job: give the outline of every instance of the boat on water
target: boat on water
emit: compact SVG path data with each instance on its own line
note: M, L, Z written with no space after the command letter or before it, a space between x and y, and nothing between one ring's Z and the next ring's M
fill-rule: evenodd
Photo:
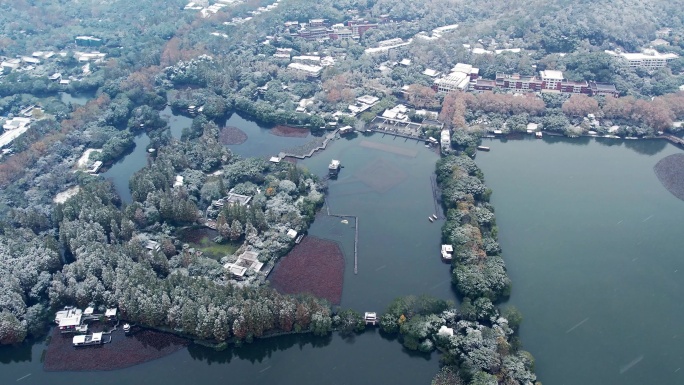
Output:
M478 146L477 149L481 151L490 151L490 147L486 146Z
M540 131L539 131L535 133L535 137L537 138L541 138L543 137L543 133Z
M339 173L340 167L341 169L341 164L339 160L337 160L333 159L329 165L329 176L334 177L336 177Z
M434 213L431 217L434 219L432 220L437 220L438 218L439 217L435 214Z
M125 334L126 334L130 333L131 329L131 325L129 323L125 323L123 326L123 330Z
M428 217L428 218L431 223L434 221L433 217L431 216Z

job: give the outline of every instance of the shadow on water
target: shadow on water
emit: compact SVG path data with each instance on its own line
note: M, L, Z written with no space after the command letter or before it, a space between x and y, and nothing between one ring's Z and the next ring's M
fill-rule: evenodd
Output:
M359 135L356 131L350 133L343 135L345 136L341 136L341 139L346 139L347 141L351 141L357 138Z
M660 152L666 148L668 144L667 140L659 139L641 139L637 140L625 140L625 147L635 151L636 152L643 155L654 155Z
M13 363L18 362L31 362L32 358L32 349L33 345L38 343L37 341L26 340L22 344L16 345L4 346L0 346L0 363L5 364Z
M230 363L233 358L250 361L251 363L260 362L267 358L271 357L273 353L290 349L296 346L301 350L308 345L315 348L322 348L328 346L332 341L332 335L320 337L309 334L293 334L263 339L258 339L251 343L244 343L241 347L231 346L225 350L221 351L195 344L189 346L188 351L193 359L207 362L209 364L216 363L223 364Z
M545 143L550 144L554 144L558 143L565 144L569 144L579 146L585 146L590 143L592 138L586 137L568 138L564 136L544 135L542 139Z
M602 146L611 147L617 146L618 147L623 145L624 140L611 138L600 138L600 137L595 139L596 142Z

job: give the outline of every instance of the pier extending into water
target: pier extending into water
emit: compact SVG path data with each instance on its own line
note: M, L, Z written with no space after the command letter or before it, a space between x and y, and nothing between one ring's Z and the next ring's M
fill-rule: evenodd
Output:
M342 214L331 214L330 211L329 206L326 198L325 202L326 210L328 216L332 216L342 218L353 218L355 221L355 229L354 250L354 275L358 274L358 237L359 221L358 216Z
M415 140L420 142L424 142L427 140L424 138L397 132L388 130L384 130L375 128L374 129L370 129L371 132L380 133L402 138Z
M304 152L298 153L284 151L279 153L278 157L282 159L282 158L289 157L299 159L304 159L312 156L316 152L325 149L330 141L334 139L337 136L339 129L337 129L330 133L326 134L325 139L321 143L321 144L315 147L311 148L308 152Z

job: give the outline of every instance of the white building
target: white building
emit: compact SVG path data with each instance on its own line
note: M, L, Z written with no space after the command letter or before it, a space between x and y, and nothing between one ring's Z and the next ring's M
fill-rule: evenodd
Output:
M95 52L85 53L87 52L78 52L78 51L74 53L74 57L80 62L84 62L93 61L97 62L101 61L105 58L106 54L105 53Z
M669 62L675 60L679 56L673 53L661 53L653 49L645 49L640 53L633 53L619 52L607 50L605 52L613 56L619 57L626 61L631 68L641 67L649 71L652 71L667 66Z
M230 271L234 275L240 277L244 276L248 269L250 269L256 272L260 271L264 264L258 261L258 253L253 251L246 251L242 253L234 263L225 263L224 268Z
M7 69L11 71L17 69L22 66L21 65L21 59L17 58L13 59L11 59L4 61L0 64L3 70Z
M548 89L552 89L552 90L556 89L558 84L564 80L562 71L552 70L546 70L544 71L540 71L540 76L542 81L545 82L545 88Z
M441 131L440 142L443 150L447 150L451 147L450 132L448 129L445 129Z
M422 74L433 78L439 75L439 72L435 70L431 69L425 69Z
M400 103L391 109L385 110L381 116L386 119L390 119L400 121L405 121L405 122L409 121L408 114L407 116L408 111L408 107Z
M379 98L369 95L364 95L360 97L357 97L356 99L357 101L368 105L373 105L379 101Z
M313 77L317 77L321 75L320 74L323 68L320 66L303 64L301 63L290 63L288 66L289 69L292 69L301 72L305 73L309 76Z
M26 56L22 56L21 59L23 62L36 65L41 63L40 59L32 57Z
M293 62L297 62L307 64L320 64L321 60L321 56L307 55L303 55L299 56L293 56L292 59Z
M435 83L438 92L449 92L457 90L463 91L467 91L471 82L478 77L479 69L468 64L459 63L452 68L450 74L435 81Z
M453 249L452 245L447 244L443 244L441 247L441 255L444 260L451 260L452 258Z
M5 147L28 130L30 122L29 118L16 117L12 119L8 120L3 124L3 128L5 131L0 137L0 148Z

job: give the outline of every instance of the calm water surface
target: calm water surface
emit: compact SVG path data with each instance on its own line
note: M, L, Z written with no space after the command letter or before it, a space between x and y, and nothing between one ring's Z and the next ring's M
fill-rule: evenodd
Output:
M130 203L132 199L129 186L129 182L134 173L146 165L148 157L147 147L150 143L150 138L145 132L135 137L134 141L135 146L131 152L123 158L113 164L102 176L106 179L111 180L117 192L124 202Z
M0 384L36 385L81 383L110 385L131 384L169 384L176 385L225 383L250 385L255 384L427 384L438 369L437 359L429 360L421 356L408 356L398 342L384 339L375 332L370 331L346 341L337 335L321 338L305 335L277 337L221 352L205 348L193 346L163 358L126 369L107 372L43 372L40 358L44 346L40 344L28 345L18 348L0 347L0 361L3 365L0 371Z
M662 141L566 140L550 138L488 143L492 152L478 154L476 160L485 174L488 186L493 189L492 202L495 206L500 240L513 286L511 302L522 311L525 318L521 328L521 337L526 349L536 357L536 372L544 384L684 384L684 305L681 300L684 272L682 224L684 203L673 196L659 183L652 169L662 157L682 151Z
M684 306L679 300L684 273L682 225L684 205L661 186L651 169L660 158L681 150L663 142L572 140L550 138L542 140L490 141L491 153L479 153L477 159L493 191L501 242L514 288L510 302L520 308L525 318L520 334L527 350L536 355L538 376L546 384L683 384L684 350L682 346ZM428 294L454 301L448 266L439 262L440 221L429 223L426 217L435 211L429 179L438 156L417 142L378 135L336 140L325 151L299 163L317 174L325 176L330 159L340 159L344 167L337 180L330 180L328 199L329 212L359 216L358 274L354 274L354 221L319 215L309 234L338 241L344 252L346 264L342 306L362 311L382 311L394 297L410 294ZM300 384L305 383L388 383L411 384L428 383L438 368L437 356L413 356L406 353L398 342L384 339L372 330L349 341L336 336L320 339L309 336L289 336L271 339L219 353L194 346L165 358L124 370L100 373L44 373L40 363L41 343L14 348L0 347L0 384L20 382L27 384L58 384L83 381L101 384L128 383L190 384L215 382ZM233 113L227 124L239 127L249 135L248 141L231 149L244 156L268 156L309 139L278 137ZM119 192L129 201L128 178L146 162L147 135L136 137L136 149L104 175L113 178ZM173 132L189 121L170 120Z
M455 301L449 282L449 267L438 259L441 221L430 223L427 219L435 210L429 179L438 156L420 143L378 136L333 141L328 149L301 163L317 174L325 175L331 158L340 159L344 167L338 180L331 181L328 199L331 211L359 216L358 275L354 275L354 221L344 225L337 217L319 216L309 233L338 241L345 253L346 267L342 306L360 311L383 311L390 301L398 296L412 294L429 294ZM399 342L382 338L376 329L370 329L365 333L348 340L335 335L322 339L307 335L272 338L224 352L194 346L158 360L126 369L108 372L71 373L45 373L39 360L44 347L41 343L26 344L19 348L0 348L0 384L19 382L25 384L63 384L77 382L101 384L140 383L177 384L204 384L218 382L242 384L272 383L283 384L364 384L368 383L429 384L439 366L437 354L417 355L405 351ZM150 139L144 134L136 138L136 147L132 153L111 168L104 176L113 178L118 191L129 201L128 180L133 173L145 164L145 149ZM255 138L268 141L264 147L278 149L279 143L297 138L283 138L268 134L254 134L252 125L233 114L232 120L250 136L245 145ZM384 145L383 150L368 148L369 143ZM386 172L385 178L377 178L377 172ZM261 144L243 149L256 148L263 152ZM242 153L247 156L262 154Z
M94 93L75 94L71 94L66 92L60 92L59 95L62 102L68 106L70 102L73 105L81 106L86 104L88 101L94 97Z

